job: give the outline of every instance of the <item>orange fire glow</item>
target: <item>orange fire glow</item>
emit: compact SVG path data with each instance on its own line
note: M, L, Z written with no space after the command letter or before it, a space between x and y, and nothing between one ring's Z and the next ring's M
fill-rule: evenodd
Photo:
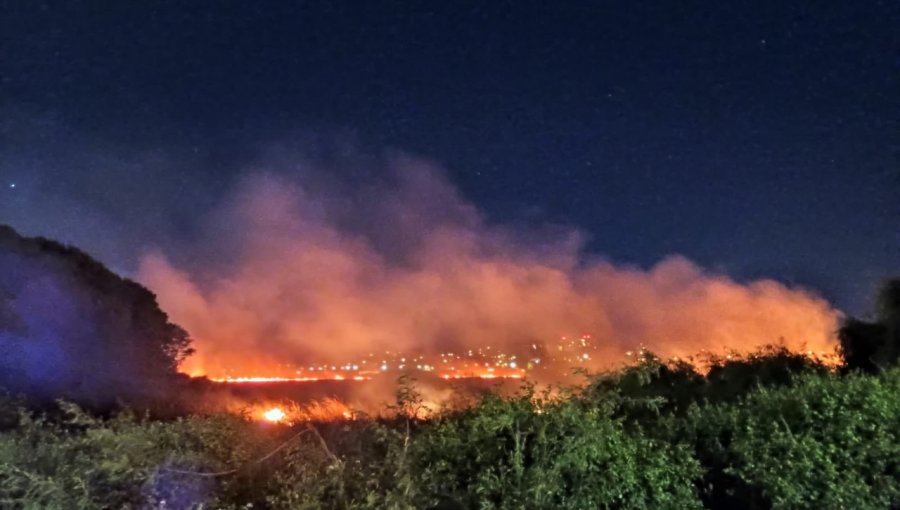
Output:
M272 422L280 422L285 419L286 415L284 411L280 408L274 407L263 412L262 416L266 420Z
M335 398L327 398L301 404L293 401L265 402L253 406L250 414L254 419L274 423L291 424L310 421L331 421L352 420L356 416L353 410L345 403Z
M370 380L370 377L360 376L346 377L338 375L327 377L277 377L255 376L227 377L209 377L211 381L222 383L230 383L234 384L243 383L269 383L292 382L312 382L333 380L334 381L342 381L346 380L357 381L363 381Z
M181 363L181 371L228 383L374 381L353 388L372 402L392 393L375 382L413 371L444 379L537 377L562 383L574 367L612 369L627 361L626 352L645 348L664 359L704 352L747 352L781 342L790 349L826 352L833 347L841 313L814 292L771 280L739 281L673 253L649 268L618 264L584 252L583 237L576 229L520 232L516 227L490 224L432 164L404 157L386 162L386 181L363 187L353 183L339 194L329 189L331 168L323 168L320 183L314 167L294 181L275 172L255 175L240 184L210 219L210 230L197 247L203 254L217 249L228 255L202 265L177 266L161 252L150 252L143 258L136 278L153 290L172 320L191 333L196 353ZM559 345L560 334L576 336ZM332 199L346 192L352 195L338 202Z

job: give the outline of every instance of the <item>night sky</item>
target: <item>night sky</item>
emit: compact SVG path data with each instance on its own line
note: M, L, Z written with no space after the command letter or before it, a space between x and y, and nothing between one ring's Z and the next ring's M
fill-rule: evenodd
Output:
M900 270L900 2L754 2L287 2L49 2L0 0L0 95L0 219L25 233L49 235L84 247L121 272L133 271L139 246L172 243L193 234L194 219L210 208L268 145L286 142L328 147L348 141L364 153L398 149L430 159L445 167L452 182L494 222L515 225L562 224L582 229L589 237L588 253L645 267L674 252L739 279L768 277L815 288L840 308L856 313L866 311L877 281Z

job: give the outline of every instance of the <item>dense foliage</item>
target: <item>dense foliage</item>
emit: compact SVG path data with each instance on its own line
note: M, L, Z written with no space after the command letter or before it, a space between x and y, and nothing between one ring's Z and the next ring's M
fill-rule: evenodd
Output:
M623 372L601 376L584 392L535 393L529 386L510 398L489 394L469 409L443 412L424 420L402 413L393 418L271 426L233 415L187 417L169 421L146 420L126 412L105 420L93 417L71 404L62 404L56 415L46 416L22 411L0 417L10 427L0 434L0 508L618 508L810 508L897 509L900 498L900 367L873 374L844 375L810 366L785 380L761 380L741 393L721 393L715 378L649 358ZM762 356L728 360L729 366L785 363L777 350ZM674 392L663 366L691 382L688 398ZM417 396L407 390L395 410L409 409Z
M878 377L854 376L844 379L833 376L802 377L791 388L763 389L752 392L734 404L693 408L684 424L672 424L694 442L696 450L710 466L721 466L723 473L739 479L741 497L728 499L728 508L756 507L784 509L801 508L890 508L900 502L900 371L895 369Z
M24 238L8 227L0 225L0 386L37 397L66 397L88 404L106 404L121 399L133 403L152 397L164 397L176 372L177 363L190 352L188 333L169 321L150 291L136 283L118 276L83 252L43 238Z

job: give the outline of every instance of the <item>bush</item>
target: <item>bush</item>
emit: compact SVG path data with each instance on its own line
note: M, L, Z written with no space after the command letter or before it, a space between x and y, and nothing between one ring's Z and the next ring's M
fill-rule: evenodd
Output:
M417 411L422 401L408 386L400 392L395 418L281 426L257 424L241 416L221 415L160 421L140 418L127 411L101 420L66 402L47 415L5 413L6 428L0 431L0 507L13 509L148 508L182 509L507 508L724 508L731 509L844 508L883 509L900 507L900 367L874 375L841 375L776 355L772 358L737 361L736 377L747 375L746 366L761 367L755 376L725 386L681 365L668 366L652 359L618 374L605 374L583 393L565 391L536 395L530 386L511 398L489 393L470 408L422 418Z
M766 346L755 352L742 355L737 353L727 356L706 356L700 365L705 368L705 373L700 371L696 365L684 360L662 361L651 353L642 353L637 363L618 371L594 376L579 398L589 406L608 406L615 401L616 416L623 418L628 426L653 431L660 419L671 415L682 416L696 404L731 402L759 388L791 385L802 374L827 374L831 370L820 361L788 350L780 346Z
M692 481L699 476L699 467L686 449L627 432L620 421L597 409L588 409L573 400L559 400L535 406L530 392L512 399L489 396L472 409L438 419L418 436L412 448L413 481L419 509L440 505L454 508L699 508Z
M186 508L218 498L233 499L240 496L240 488L229 478L218 479L181 473L185 471L199 472L218 471L248 462L254 454L271 445L271 438L245 419L226 415L207 418L190 418L167 422L138 420L132 414L123 413L109 420L100 420L90 416L73 404L63 403L64 419L57 421L22 413L17 429L0 435L0 508L82 509L111 508Z
M822 375L803 375L793 387L758 390L733 403L693 408L681 432L695 440L698 454L708 471L707 480L720 485L707 493L708 502L717 507L740 508L878 508L885 509L900 504L900 398L900 370L894 369L878 377Z

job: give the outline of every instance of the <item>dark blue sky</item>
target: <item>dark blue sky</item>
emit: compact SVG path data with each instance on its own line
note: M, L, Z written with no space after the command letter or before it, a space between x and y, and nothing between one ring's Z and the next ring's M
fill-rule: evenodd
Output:
M159 150L184 162L146 180L147 191L177 189L154 206L183 210L187 219L213 202L267 141L337 132L375 150L392 147L431 158L447 168L453 182L495 222L571 224L591 234L589 250L621 262L648 265L673 252L742 279L765 276L814 287L845 310L864 311L877 280L900 271L900 4L896 2L378 2L23 2L3 1L2 38L3 159L0 218L28 232L53 234L104 252L102 231L76 235L78 218L67 217L64 226L39 211L62 195L89 209L104 208L124 221L153 214L148 204L130 207L108 196L121 188L113 182L97 186L98 179L128 179L119 174L92 176L92 164L72 155L80 140L91 140L91 147L146 154ZM172 186L187 179L192 186Z

